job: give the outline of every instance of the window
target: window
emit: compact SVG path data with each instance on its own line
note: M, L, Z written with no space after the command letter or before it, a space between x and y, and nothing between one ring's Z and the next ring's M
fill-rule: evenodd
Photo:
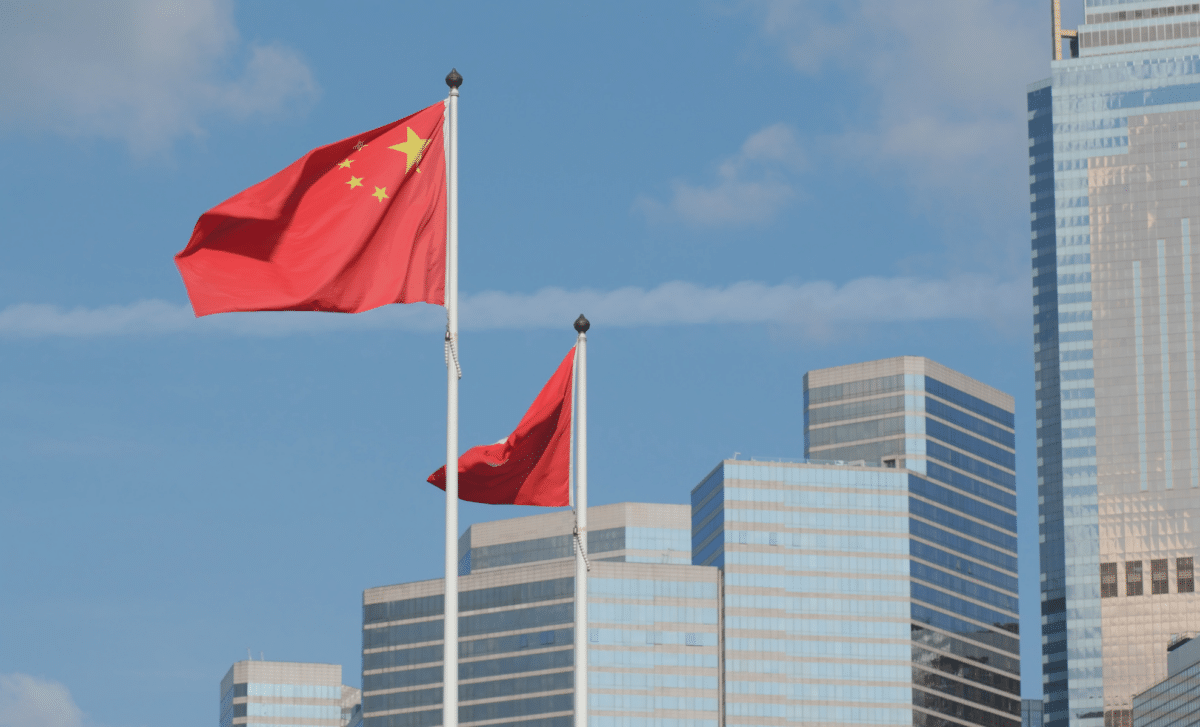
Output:
M1117 563L1101 563L1100 568L1100 594L1102 598L1118 597L1117 568Z
M1194 592L1193 557L1182 557L1176 559L1177 581L1177 593L1190 593Z
M1143 596L1142 561L1137 561L1127 561L1125 565L1126 583L1126 596Z
M555 633L552 631L545 631L540 633L540 643L542 646L551 645L554 643L554 639Z
M1151 560L1151 594L1165 594L1169 593L1168 578L1168 561L1165 559Z
M685 634L685 642L686 646L701 646L701 640L698 633L689 632Z

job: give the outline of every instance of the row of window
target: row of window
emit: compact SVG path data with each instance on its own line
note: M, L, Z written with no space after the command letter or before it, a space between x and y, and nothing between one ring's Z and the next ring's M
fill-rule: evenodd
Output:
M913 651L913 661L920 663L920 655L923 651L917 644L940 650L982 664L986 664L989 668L1010 673L1015 677L1019 676L1020 670L1019 659L973 642L964 640L930 629L915 625L912 629Z
M574 597L574 578L567 577L556 579L466 591L459 593L459 611L464 612ZM410 620L443 615L444 599L442 595L431 596L374 604L364 606L364 625L389 621Z
M1017 638L1012 638L963 620L944 612L932 609L914 602L912 608L912 620L947 631L963 638L972 639L1014 654L1019 654L1019 642ZM1016 633L1017 626L1016 622L997 622L992 625Z
M911 519L909 525L909 531L912 536L924 539L945 547L952 551L960 553L996 566L1015 574L1017 573L1017 561L1015 556L986 546L916 519Z
M912 577L937 586L1015 613L1019 610L1017 598L971 582L937 569L932 568L914 560L910 565Z
M659 581L624 579L612 579L590 578L588 582L589 596L609 596L626 598L650 599L659 597L697 599L715 599L717 595L717 585L711 582Z
M933 419L925 419L925 432L928 436L942 441L964 450L973 455L990 461L1010 470L1015 469L1015 454L1000 447L942 423Z
M1142 560L1124 562L1125 596L1140 596L1145 594ZM1168 559L1156 559L1150 561L1150 595L1170 594L1168 564ZM1195 593L1194 574L1194 562L1192 557L1176 557L1176 593ZM1119 596L1118 573L1118 563L1101 563L1100 568L1101 598L1115 597Z
M712 608L704 608L685 606L619 603L593 603L589 605L589 620L598 623L640 625L651 625L657 623L679 623L717 625L717 610L714 602Z
M507 631L527 630L550 625L573 623L573 603L560 604L460 617L459 622L460 635L467 636ZM440 640L443 636L443 619L402 624L379 628L363 628L363 648L367 649Z
M527 672L571 667L573 663L573 649L562 650L480 661L459 663L459 678L464 681ZM372 692L430 684L441 683L444 669L440 664L435 666L369 675L364 676L364 692Z
M573 671L564 671L555 673L527 676L459 685L459 700L464 702L488 699L494 699L570 689L574 688ZM364 696L363 706L364 712L376 712L427 706L442 703L443 695L441 686L427 689Z
M916 540L910 540L911 555L915 558L921 559L947 569L954 570L958 572L986 582L1003 590L1016 594L1018 590L1017 579L1013 577L961 557L957 554L944 551Z
M598 644L634 646L643 645L663 645L670 644L690 646L716 646L717 638L716 633L694 632L647 631L634 631L621 629L599 628L589 628L588 633L588 643Z
M926 475L930 478L952 486L967 493L975 495L1011 510L1016 510L1016 498L1014 493L1003 490L950 469L930 460L925 460Z
M1114 22L1139 19L1146 17L1155 17L1188 14L1200 12L1200 4L1190 4L1147 9L1146 10L1122 11L1090 14L1086 14L1086 24L1092 24Z
M953 490L916 476L910 476L910 487L912 493L946 506L955 510L996 525L1015 533L1017 529L1016 516L975 500Z
M984 421L961 410L949 406L931 397L925 397L925 409L926 413L947 421L962 428L992 440L1009 448L1015 448L1015 434L1010 431Z
M1020 700L1020 682L1019 678L992 671L975 661L966 662L926 650L914 645L913 650L913 662L930 670L949 674L959 679L973 682L1015 695Z

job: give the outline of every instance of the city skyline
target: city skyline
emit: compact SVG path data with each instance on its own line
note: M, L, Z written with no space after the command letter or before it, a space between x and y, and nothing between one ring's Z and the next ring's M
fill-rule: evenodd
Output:
M0 54L10 71L0 85L0 140L9 162L0 208L6 224L0 248L0 490L0 551L4 556L0 622L21 625L0 648L0 706L10 711L48 694L67 706L63 725L129 727L169 712L185 727L210 721L213 685L247 647L278 660L355 664L364 585L434 577L440 569L440 494L423 481L440 463L444 367L437 310L339 318L317 314L191 318L172 258L200 213L319 145L388 121L441 99L449 67L462 71L463 442L489 442L509 431L573 336L569 323L582 311L592 320L592 502L674 501L700 468L730 456L802 457L803 371L900 355L925 355L1017 397L1018 488L1034 483L1022 93L1047 67L1045 2L941 1L920 19L903 8L865 2L686 6L669 12L627 3L588 9L517 4L507 10L211 1L172 6L127 0L100 12L53 2L0 27ZM463 508L463 526L523 512L470 505ZM121 689L134 682L146 691L145 713L130 714ZM1023 534L1035 530L1036 513L1018 512ZM1067 28L1082 21L1082 7L1063 9ZM1024 596L1037 578L1022 570Z

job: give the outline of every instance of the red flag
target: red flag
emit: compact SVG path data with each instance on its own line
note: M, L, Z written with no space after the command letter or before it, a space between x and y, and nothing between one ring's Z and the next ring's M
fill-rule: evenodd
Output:
M459 457L459 499L487 504L511 504L555 507L569 505L570 432L571 428L574 348L572 348L524 416L514 432L502 442L474 447ZM445 490L445 466L429 476L427 481Z
M357 313L390 303L444 303L446 239L446 164L444 144L444 101L398 121L314 150L280 172L229 199L200 216L187 246L175 258L197 316L234 311L315 310Z

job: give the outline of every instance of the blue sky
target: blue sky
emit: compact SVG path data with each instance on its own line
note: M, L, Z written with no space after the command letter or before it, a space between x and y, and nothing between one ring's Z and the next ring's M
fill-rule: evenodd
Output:
M802 374L810 369L896 355L926 355L1017 397L1025 696L1039 696L1037 558L1024 85L1048 76L1047 9L1043 0L981 0L644 3L502 3L112 2L105 5L0 1L0 328L0 726L208 725L217 718L218 679L248 649L269 659L342 663L347 683L358 684L362 589L441 574L442 494L422 481L444 455L444 375L439 309L408 305L352 317L299 313L191 317L173 260L200 213L320 145L394 120L443 98L449 67L461 70L462 442L465 447L506 436L573 340L572 319L589 315L591 502L685 502L690 488L724 456L802 457ZM463 505L463 524L527 513L522 509ZM1083 8L1069 4L1064 26L1078 24Z

